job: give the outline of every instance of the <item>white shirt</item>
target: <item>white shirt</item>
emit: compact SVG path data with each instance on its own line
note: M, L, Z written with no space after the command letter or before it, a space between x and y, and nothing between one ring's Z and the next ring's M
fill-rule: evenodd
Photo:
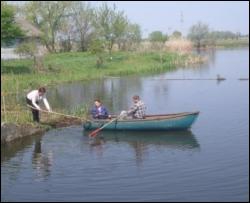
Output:
M38 90L35 90L31 91L31 92L27 94L27 98L32 101L32 103L37 109L41 110L41 108L35 103L38 101L44 100L43 101L48 111L52 110L51 109L46 97L45 94L43 96L39 96L39 94Z

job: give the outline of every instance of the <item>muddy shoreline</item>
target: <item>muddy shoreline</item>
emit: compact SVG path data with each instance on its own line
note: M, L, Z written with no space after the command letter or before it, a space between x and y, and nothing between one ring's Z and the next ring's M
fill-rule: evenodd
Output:
M39 124L35 124L31 123L25 124L5 123L1 123L1 144L4 144L9 143L15 140L23 138L28 136L35 135L41 135L45 133L47 131L54 128L58 128L67 127L73 125L81 125L82 121L78 119L70 118L63 118L59 119L50 121L43 121Z

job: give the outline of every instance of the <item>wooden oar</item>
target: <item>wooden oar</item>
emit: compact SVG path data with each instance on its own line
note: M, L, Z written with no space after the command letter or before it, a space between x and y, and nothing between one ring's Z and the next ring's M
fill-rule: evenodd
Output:
M99 132L104 128L113 122L120 118L120 116L118 116L118 117L113 119L107 123L105 124L101 127L91 132L88 136L91 137L95 137L97 134Z

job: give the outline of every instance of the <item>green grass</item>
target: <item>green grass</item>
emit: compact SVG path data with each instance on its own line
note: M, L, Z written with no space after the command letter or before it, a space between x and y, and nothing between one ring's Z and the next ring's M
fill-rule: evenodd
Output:
M153 72L166 71L175 68L177 64L182 64L185 60L185 56L180 56L173 53L164 54L161 60L159 53L138 53L118 52L113 54L113 58L111 61L108 55L104 55L104 63L102 67L98 68L96 66L96 57L88 53L67 53L49 54L44 59L45 71L38 73L35 72L32 66L32 60L25 59L19 60L13 60L3 61L1 64L1 90L4 92L16 92L17 87L18 85L19 91L29 90L41 86L46 86L58 83L83 80L88 80L101 78L105 76L120 76L134 74L141 74L149 72Z

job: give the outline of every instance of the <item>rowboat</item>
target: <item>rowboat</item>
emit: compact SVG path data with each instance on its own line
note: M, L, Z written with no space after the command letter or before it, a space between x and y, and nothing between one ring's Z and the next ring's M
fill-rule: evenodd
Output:
M159 130L185 130L191 127L191 126L197 118L199 114L198 110L197 112L188 112L172 114L147 115L144 119L118 119L105 126L104 130ZM110 119L93 119L93 120L85 122L83 126L85 130L91 130L95 129L100 128L109 122L110 122Z

